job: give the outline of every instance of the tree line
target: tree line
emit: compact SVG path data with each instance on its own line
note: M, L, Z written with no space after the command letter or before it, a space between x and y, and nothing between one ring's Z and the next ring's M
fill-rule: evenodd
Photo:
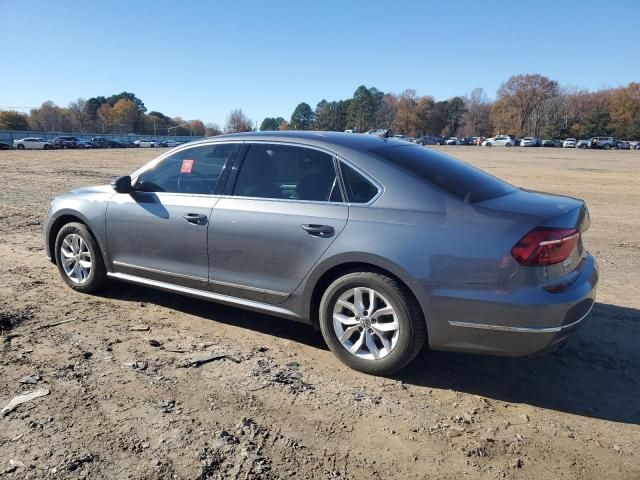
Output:
M279 117L266 117L260 125L260 130L307 129L342 131L349 129L358 132L379 128L390 129L395 133L416 137L422 135L471 136L491 136L498 133L549 138L579 137L584 138L601 135L612 135L619 138L640 139L640 83L633 82L624 87L605 89L593 92L563 87L557 82L539 74L524 74L511 76L497 91L495 100L490 101L483 88L476 88L466 95L439 101L428 95L418 96L414 90L408 89L399 94L384 93L374 87L359 86L350 99L332 101L322 100L314 108L304 102L297 105L289 120Z
M313 108L305 101L298 104L288 120L282 117L266 117L260 125L259 130L322 130L363 132L376 128L390 129L395 133L411 136L430 135L463 136L491 136L497 133L548 138L585 137L611 135L624 139L640 139L640 83L634 82L622 87L590 91L562 87L558 82L538 74L513 75L499 87L492 101L481 87L465 95L437 101L430 95L418 96L415 90L408 89L399 94L385 93L374 87L359 86L351 98L340 100L322 100ZM73 101L66 108L47 101L27 114L10 110L0 111L0 129L90 133L134 133L146 135L183 135L206 136L255 130L257 125L239 109L229 112L223 130L215 124L169 116L157 111L148 112L143 102L133 93L123 92L107 97L101 96Z
M170 117L158 111L148 111L141 99L131 92L124 92L107 97L101 96L84 99L80 98L69 103L68 107L61 107L50 101L44 101L40 107L31 109L28 114L12 110L0 111L0 129L13 130L27 130L78 133L129 134L155 135L208 136L223 133L216 124L204 124L200 119L186 120L178 116Z

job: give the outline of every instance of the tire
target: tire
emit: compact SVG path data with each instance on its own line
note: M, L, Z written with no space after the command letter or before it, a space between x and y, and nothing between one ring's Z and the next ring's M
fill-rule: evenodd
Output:
M22 144L18 144L17 147L18 150L25 150L25 146Z
M107 283L106 270L100 248L86 225L76 222L65 224L58 232L55 243L55 259L60 275L67 285L78 292L87 293L93 293L98 291ZM63 258L70 258L62 252L63 246L67 253L73 254L78 253L75 264L77 263L84 275L74 267L73 272L68 274L63 263ZM78 258L84 258L85 264L80 265ZM82 239L81 243L74 242L76 237ZM90 263L90 267L86 268L86 263ZM84 251L89 253L88 258ZM70 264L67 268L71 268Z
M492 147L492 144L490 143L486 143L486 145L484 146L488 147Z
M50 148L50 146L48 145L44 145L43 148L45 150L49 150Z
M512 146L511 143L506 143L505 146L507 147L511 147Z
M602 147L606 150L608 150L612 147L608 144L606 144Z
M330 349L338 359L348 366L360 372L375 375L389 375L402 369L413 360L425 343L426 335L426 325L421 310L407 289L396 280L379 273L364 271L349 273L335 280L326 290L320 303L319 320L322 335ZM369 291L374 290L374 312L361 308L358 313L357 303L354 293L359 288L362 295L362 307L371 308ZM396 315L386 314L374 316L376 311L386 310L389 306ZM347 323L334 320L334 314L340 315ZM386 325L385 330L378 330L381 325ZM357 348L354 354L347 348ZM373 348L369 348L369 342L373 342ZM386 340L386 344L381 340L383 336ZM339 339L341 335L346 344ZM397 328L391 328L395 324ZM351 336L347 330L351 330Z

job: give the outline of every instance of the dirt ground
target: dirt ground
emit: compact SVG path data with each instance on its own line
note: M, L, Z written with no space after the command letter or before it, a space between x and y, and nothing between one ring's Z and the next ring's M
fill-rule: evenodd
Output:
M51 196L79 186L105 183L113 176L130 172L162 152L154 149L84 151L0 151L0 408L22 392L49 393L0 416L0 478L229 479L234 478L399 479L639 479L640 467L640 152L518 148L442 147L446 151L522 187L578 196L588 202L593 222L585 241L602 266L598 300L590 319L561 352L530 359L509 359L424 351L413 364L394 378L370 377L348 369L333 357L316 331L304 325L140 287L116 283L100 297L75 293L60 280L56 268L44 258L40 224ZM228 355L198 367L187 367L189 361L215 354Z

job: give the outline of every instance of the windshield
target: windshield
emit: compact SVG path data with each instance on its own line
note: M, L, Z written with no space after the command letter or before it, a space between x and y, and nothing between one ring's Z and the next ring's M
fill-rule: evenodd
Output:
M412 175L430 183L469 203L479 202L507 194L515 190L513 186L460 160L448 156L433 150L414 145L386 147L372 150L372 153L396 165Z

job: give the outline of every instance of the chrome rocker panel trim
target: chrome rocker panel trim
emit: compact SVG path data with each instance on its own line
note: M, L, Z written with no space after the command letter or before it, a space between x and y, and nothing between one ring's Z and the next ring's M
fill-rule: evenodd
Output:
M234 297L182 286L122 273L108 272L108 277L127 282L155 288L212 301L227 305L243 308L254 311L304 322L307 321L297 314L287 309L278 306L250 300L242 299Z

